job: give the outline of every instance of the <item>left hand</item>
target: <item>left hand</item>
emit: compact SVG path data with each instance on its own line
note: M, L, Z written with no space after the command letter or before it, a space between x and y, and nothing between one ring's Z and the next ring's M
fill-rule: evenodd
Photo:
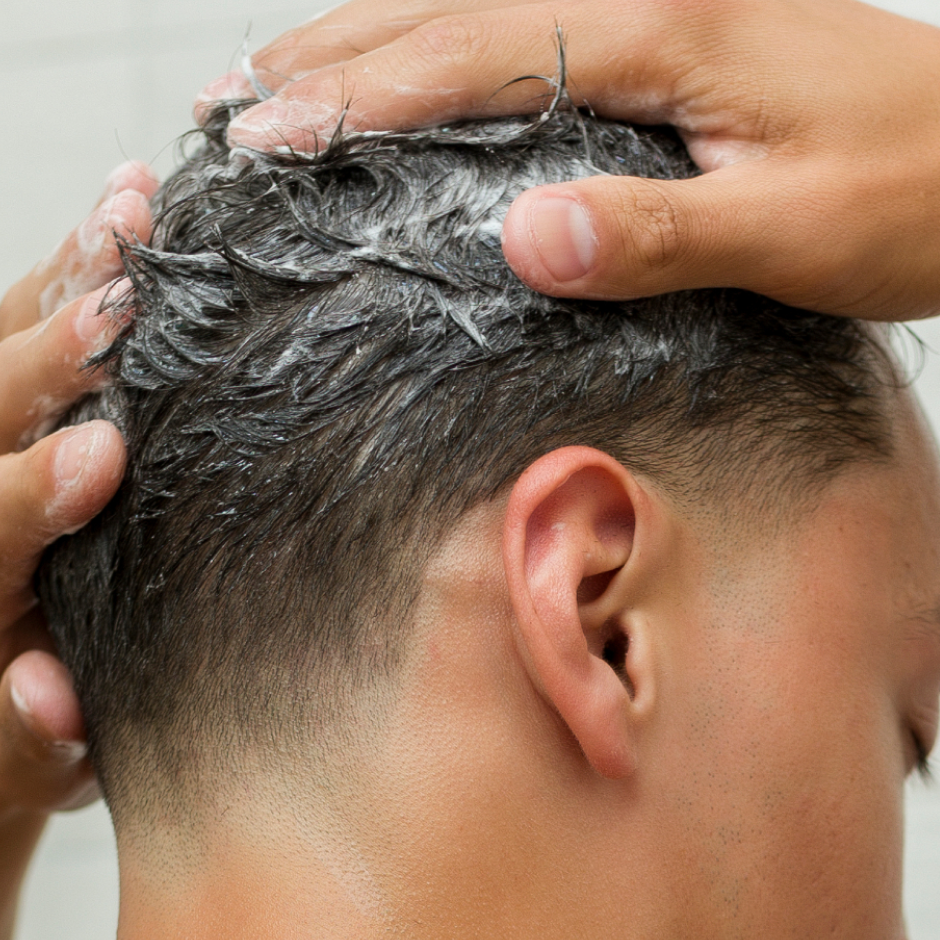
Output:
M113 173L103 200L89 218L66 238L53 255L10 289L0 303L0 940L10 937L20 882L48 813L87 804L97 797L97 786L86 753L82 716L69 674L58 658L32 589L34 572L45 547L62 535L80 528L105 507L121 483L125 457L123 442L115 427L100 420L41 436L72 403L102 384L103 376L81 369L91 354L109 341L113 328L108 318L96 315L108 283L123 272L115 235L150 239L151 221L148 200L158 186L154 177L140 164L127 164Z

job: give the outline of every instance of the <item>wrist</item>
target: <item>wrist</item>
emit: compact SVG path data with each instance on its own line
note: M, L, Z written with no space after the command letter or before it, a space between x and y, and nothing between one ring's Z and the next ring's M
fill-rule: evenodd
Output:
M12 936L18 899L24 877L49 814L30 811L16 807L0 809L0 940L9 940Z

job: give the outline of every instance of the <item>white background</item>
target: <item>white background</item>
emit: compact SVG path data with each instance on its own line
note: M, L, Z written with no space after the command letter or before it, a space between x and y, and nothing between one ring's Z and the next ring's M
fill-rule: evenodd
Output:
M254 49L331 4L315 0L159 0L0 0L0 82L3 86L5 145L0 154L0 203L8 222L0 228L0 288L5 288L43 256L83 216L94 201L109 169L127 157L149 160L164 174L172 165L174 139L190 127L191 100L204 83L237 64L246 31ZM107 940L115 934L118 893L116 859L108 815L101 805L55 819L48 829L27 883L17 940ZM909 790L905 900L912 940L940 939L940 788L911 783ZM916 384L936 430L940 430L940 357L932 352ZM880 0L881 6L940 25L940 0ZM940 352L940 321L917 326L918 333Z

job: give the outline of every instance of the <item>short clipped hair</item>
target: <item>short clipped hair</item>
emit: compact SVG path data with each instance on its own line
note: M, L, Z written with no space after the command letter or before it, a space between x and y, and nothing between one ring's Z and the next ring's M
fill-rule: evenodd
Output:
M224 138L232 107L213 114L198 150L158 192L153 243L124 245L124 260L134 291L111 301L110 312L125 324L118 340L93 363L109 370L114 382L68 414L67 424L100 416L116 422L128 445L129 467L121 490L97 520L49 548L40 573L41 594L61 655L74 674L96 766L112 809L147 806L146 791L160 785L179 802L218 773L231 772L248 748L278 748L363 723L349 720L378 687L393 688L408 650L409 616L429 553L467 509L498 496L538 457L560 446L582 444L605 450L687 506L719 503L742 514L786 507L848 463L885 457L891 444L881 405L880 346L857 322L794 310L737 290L702 290L622 303L554 299L532 292L510 272L500 248L501 223L512 200L527 187L601 174L683 179L697 172L674 132L625 126L560 106L543 116L457 124L411 133L338 136L322 153L265 155L229 151Z

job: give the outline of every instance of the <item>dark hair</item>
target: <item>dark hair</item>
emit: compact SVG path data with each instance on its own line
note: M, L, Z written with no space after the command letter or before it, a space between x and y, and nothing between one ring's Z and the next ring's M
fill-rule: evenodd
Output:
M130 451L127 479L100 519L50 548L41 570L41 594L61 655L73 671L86 717L92 755L111 803L142 805L142 792L164 780L180 802L203 778L238 767L239 756L252 747L278 747L347 727L350 710L380 687L393 687L408 646L408 617L429 552L465 510L502 492L535 458L561 445L584 444L602 448L688 506L720 503L743 513L790 505L809 484L821 485L846 463L887 454L890 442L879 402L879 347L856 322L792 310L739 290L696 291L623 304L560 300L534 294L512 275L500 250L500 227L509 204L525 187L602 173L684 178L696 172L672 131L633 128L557 107L544 118L492 120L412 133L341 137L319 155L230 153L224 138L229 112L220 110L206 126L204 143L157 195L158 221L151 246L126 244L123 257L135 291L112 302L112 314L126 319L121 338L97 360L112 372L114 386L82 403L66 420L108 417L123 431Z

